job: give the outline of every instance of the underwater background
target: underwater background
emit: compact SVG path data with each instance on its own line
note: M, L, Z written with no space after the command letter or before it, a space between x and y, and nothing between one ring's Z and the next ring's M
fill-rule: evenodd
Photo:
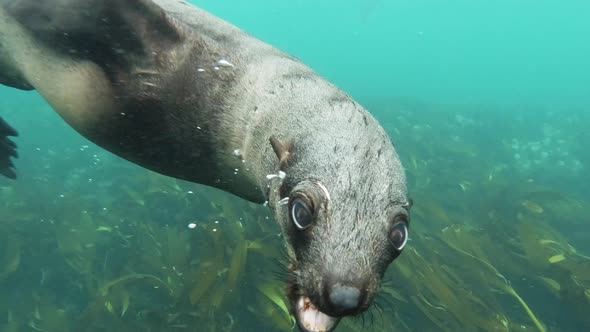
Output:
M470 0L440 1L428 0L274 0L201 0L191 2L295 56L346 91L373 113L395 142L407 172L409 190L413 200L410 240L402 255L391 266L376 305L362 317L343 320L336 331L590 331L590 148L590 1ZM20 132L17 182L0 177L0 332L35 331L289 331L293 325L284 303L279 231L266 209L213 189L161 176L125 161L95 146L66 125L36 93L0 87L0 114Z

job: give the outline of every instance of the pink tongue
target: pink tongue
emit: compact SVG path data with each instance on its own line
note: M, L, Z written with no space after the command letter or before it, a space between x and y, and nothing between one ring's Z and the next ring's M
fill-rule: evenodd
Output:
M311 332L322 332L331 331L335 326L339 319L327 315L318 310L311 302L309 298L302 296L298 299L297 308L297 319L301 327L303 327L306 331Z

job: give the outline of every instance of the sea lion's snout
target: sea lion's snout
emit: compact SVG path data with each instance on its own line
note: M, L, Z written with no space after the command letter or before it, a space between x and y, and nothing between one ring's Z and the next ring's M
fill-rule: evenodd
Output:
M326 296L328 300L327 303L329 303L333 310L341 314L345 314L348 312L355 312L360 305L365 294L361 294L361 290L357 287L339 283L334 284L334 285L326 287L327 291Z
M374 278L369 282L365 277L364 281L351 275L340 278L327 277L321 291L321 297L318 302L321 307L323 312L329 315L340 317L349 316L353 316L361 313L368 309L377 290L380 279Z
M348 274L335 277L329 267L310 273L308 269L304 267L295 273L300 276L299 280L294 280L290 287L289 297L293 307L293 311L297 319L300 329L305 332L316 331L332 331L343 317L361 314L369 308L375 296L381 279L377 277L369 279L365 278L357 278L365 274L360 272L355 275ZM315 280L322 279L317 286L314 286ZM307 266L308 261L301 264Z

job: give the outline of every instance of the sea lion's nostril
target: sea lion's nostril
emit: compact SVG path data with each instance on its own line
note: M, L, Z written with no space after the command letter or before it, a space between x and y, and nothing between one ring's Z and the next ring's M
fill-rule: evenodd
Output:
M353 310L359 306L360 302L360 297L361 293L359 289L355 287L348 286L337 283L331 288L329 295L329 299L334 309L338 311L343 312Z

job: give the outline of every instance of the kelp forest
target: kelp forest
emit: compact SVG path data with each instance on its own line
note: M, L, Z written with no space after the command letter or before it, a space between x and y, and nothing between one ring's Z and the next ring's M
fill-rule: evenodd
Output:
M174 331L290 331L296 329L288 310L285 294L286 255L278 228L267 209L213 189L161 176L122 160L84 140L53 115L20 129L17 181L0 179L0 332L129 331L163 332ZM390 266L377 299L371 309L359 317L343 319L336 331L590 331L590 198L585 184L590 183L590 154L584 142L590 142L590 136L581 126L590 122L589 114L522 109L490 112L484 107L431 105L401 100L364 100L360 100L376 116L393 139L406 169L409 191L414 203L411 211L410 240L401 256Z

